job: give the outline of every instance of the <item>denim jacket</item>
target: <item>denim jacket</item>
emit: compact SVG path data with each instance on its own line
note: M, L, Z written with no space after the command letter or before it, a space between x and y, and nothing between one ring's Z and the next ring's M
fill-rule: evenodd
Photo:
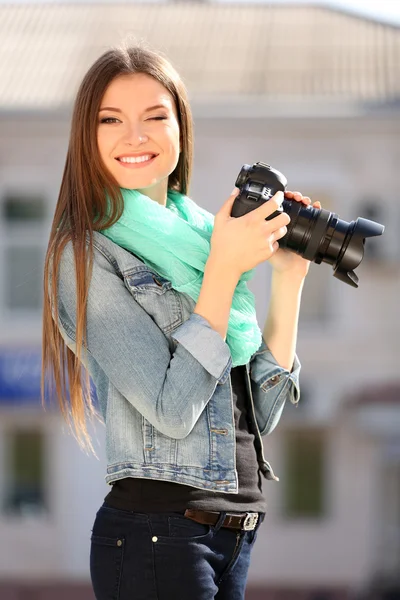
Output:
M98 232L94 232L94 259L87 306L87 351L82 358L96 388L99 407L106 429L107 484L128 476L170 481L219 492L238 493L238 484L235 456L235 431L230 373L232 362L229 346L205 318L193 312L196 303L191 297L172 288L171 282L130 252L122 248ZM295 405L299 399L299 379L300 364L296 355L291 372L279 365L263 341L246 366L246 384L250 400L250 426L253 430L259 465L265 478L278 480L265 458L261 436L269 434L277 425L287 398ZM62 252L58 282L59 330L68 347L76 352L76 309L74 257L71 240Z

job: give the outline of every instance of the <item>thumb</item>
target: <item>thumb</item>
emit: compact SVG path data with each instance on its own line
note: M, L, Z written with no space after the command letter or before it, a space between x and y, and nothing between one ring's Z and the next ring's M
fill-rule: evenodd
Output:
M232 216L231 215L232 207L235 200L240 190L238 190L240 189L235 187L228 198L224 203L221 208L219 212L225 216L228 217Z

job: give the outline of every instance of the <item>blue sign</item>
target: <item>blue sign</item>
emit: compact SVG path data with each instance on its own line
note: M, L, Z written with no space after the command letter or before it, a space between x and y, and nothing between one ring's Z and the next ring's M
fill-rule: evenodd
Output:
M0 405L32 405L36 404L41 407L41 393L40 389L41 375L41 347L33 348L0 348ZM91 380L91 394L96 405L97 403L97 398L93 382ZM51 404L57 405L57 399L51 398ZM46 406L48 402L47 393L48 385L45 386L46 398Z

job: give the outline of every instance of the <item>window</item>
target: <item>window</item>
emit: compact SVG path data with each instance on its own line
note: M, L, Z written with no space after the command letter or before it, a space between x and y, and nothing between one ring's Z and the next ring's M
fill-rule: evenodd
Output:
M11 190L4 193L0 200L0 274L2 278L0 301L3 309L11 314L21 314L21 311L40 311L42 304L42 279L46 247L47 219L47 203L44 195L21 192Z
M309 430L299 430L295 431L286 431L284 435L284 501L283 505L285 516L293 518L317 518L323 516L325 511L325 500L324 496L325 486L324 478L325 472L325 437L323 431Z
M44 436L42 430L32 429L23 429L7 432L6 437L5 451L6 461L5 467L6 479L4 488L3 507L4 512L20 516L42 514L45 509L44 478L45 473Z
M4 291L5 295L5 305L9 310L26 309L39 309L41 305L42 295L42 253L41 248L34 246L21 247L10 245L5 251L5 287Z
M42 222L45 217L45 207L44 198L39 196L28 197L11 193L4 198L3 207L3 218L6 224L10 224Z

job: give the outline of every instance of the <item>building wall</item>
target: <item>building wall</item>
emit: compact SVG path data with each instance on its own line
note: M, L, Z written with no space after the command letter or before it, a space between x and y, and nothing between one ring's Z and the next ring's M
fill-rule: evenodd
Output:
M327 496L325 513L319 518L305 518L289 519L283 514L282 507L284 499L285 473L282 463L284 433L294 425L283 422L280 430L276 432L274 441L265 440L268 454L280 478L278 483L268 482L264 489L269 503L269 515L263 525L263 531L258 537L256 550L250 572L252 581L259 584L263 582L274 587L281 585L289 587L311 587L315 585L339 588L357 588L371 578L375 558L375 547L374 543L376 504L376 481L374 465L377 461L377 447L373 440L357 435L344 423L334 423L325 430L327 444L326 479Z
M289 407L279 428L265 439L267 454L282 483L266 482L265 490L269 503L269 515L259 534L250 575L250 582L277 586L315 583L336 586L358 586L370 575L375 556L374 539L378 498L376 494L377 474L373 466L378 461L379 445L371 436L355 434L348 422L339 419L337 408L349 392L361 385L397 378L399 323L397 316L399 289L400 243L395 224L400 222L397 202L400 124L396 118L289 120L197 119L195 131L195 165L191 197L214 214L229 195L242 164L262 160L281 170L288 177L288 189L301 190L349 222L359 216L362 202L371 196L379 203L386 230L380 242L385 260L373 263L364 261L357 270L361 287L356 290L334 279L329 265L312 265L306 286L299 330L298 353L302 363L302 380L309 391L307 404L299 416ZM48 490L52 508L49 520L11 522L0 515L0 578L45 578L87 579L90 531L96 511L108 489L104 483L105 465L102 427L97 429L99 460L85 456L72 437L63 432L60 419L22 409L15 413L0 407L0 448L4 447L2 431L12 423L38 418L48 437L49 453ZM44 251L59 188L68 140L68 126L63 120L28 118L3 120L0 135L0 193L9 187L25 189L42 188L48 196L49 215L43 242ZM284 478L281 457L282 440L286 429L307 426L324 428L328 442L327 480L329 488L329 504L326 516L318 521L289 521L282 518L280 511ZM0 347L41 343L41 314L11 315L2 309L0 315ZM260 265L249 285L255 295L260 327L265 322L269 294L269 271L267 265ZM4 282L4 264L0 263L0 282Z

